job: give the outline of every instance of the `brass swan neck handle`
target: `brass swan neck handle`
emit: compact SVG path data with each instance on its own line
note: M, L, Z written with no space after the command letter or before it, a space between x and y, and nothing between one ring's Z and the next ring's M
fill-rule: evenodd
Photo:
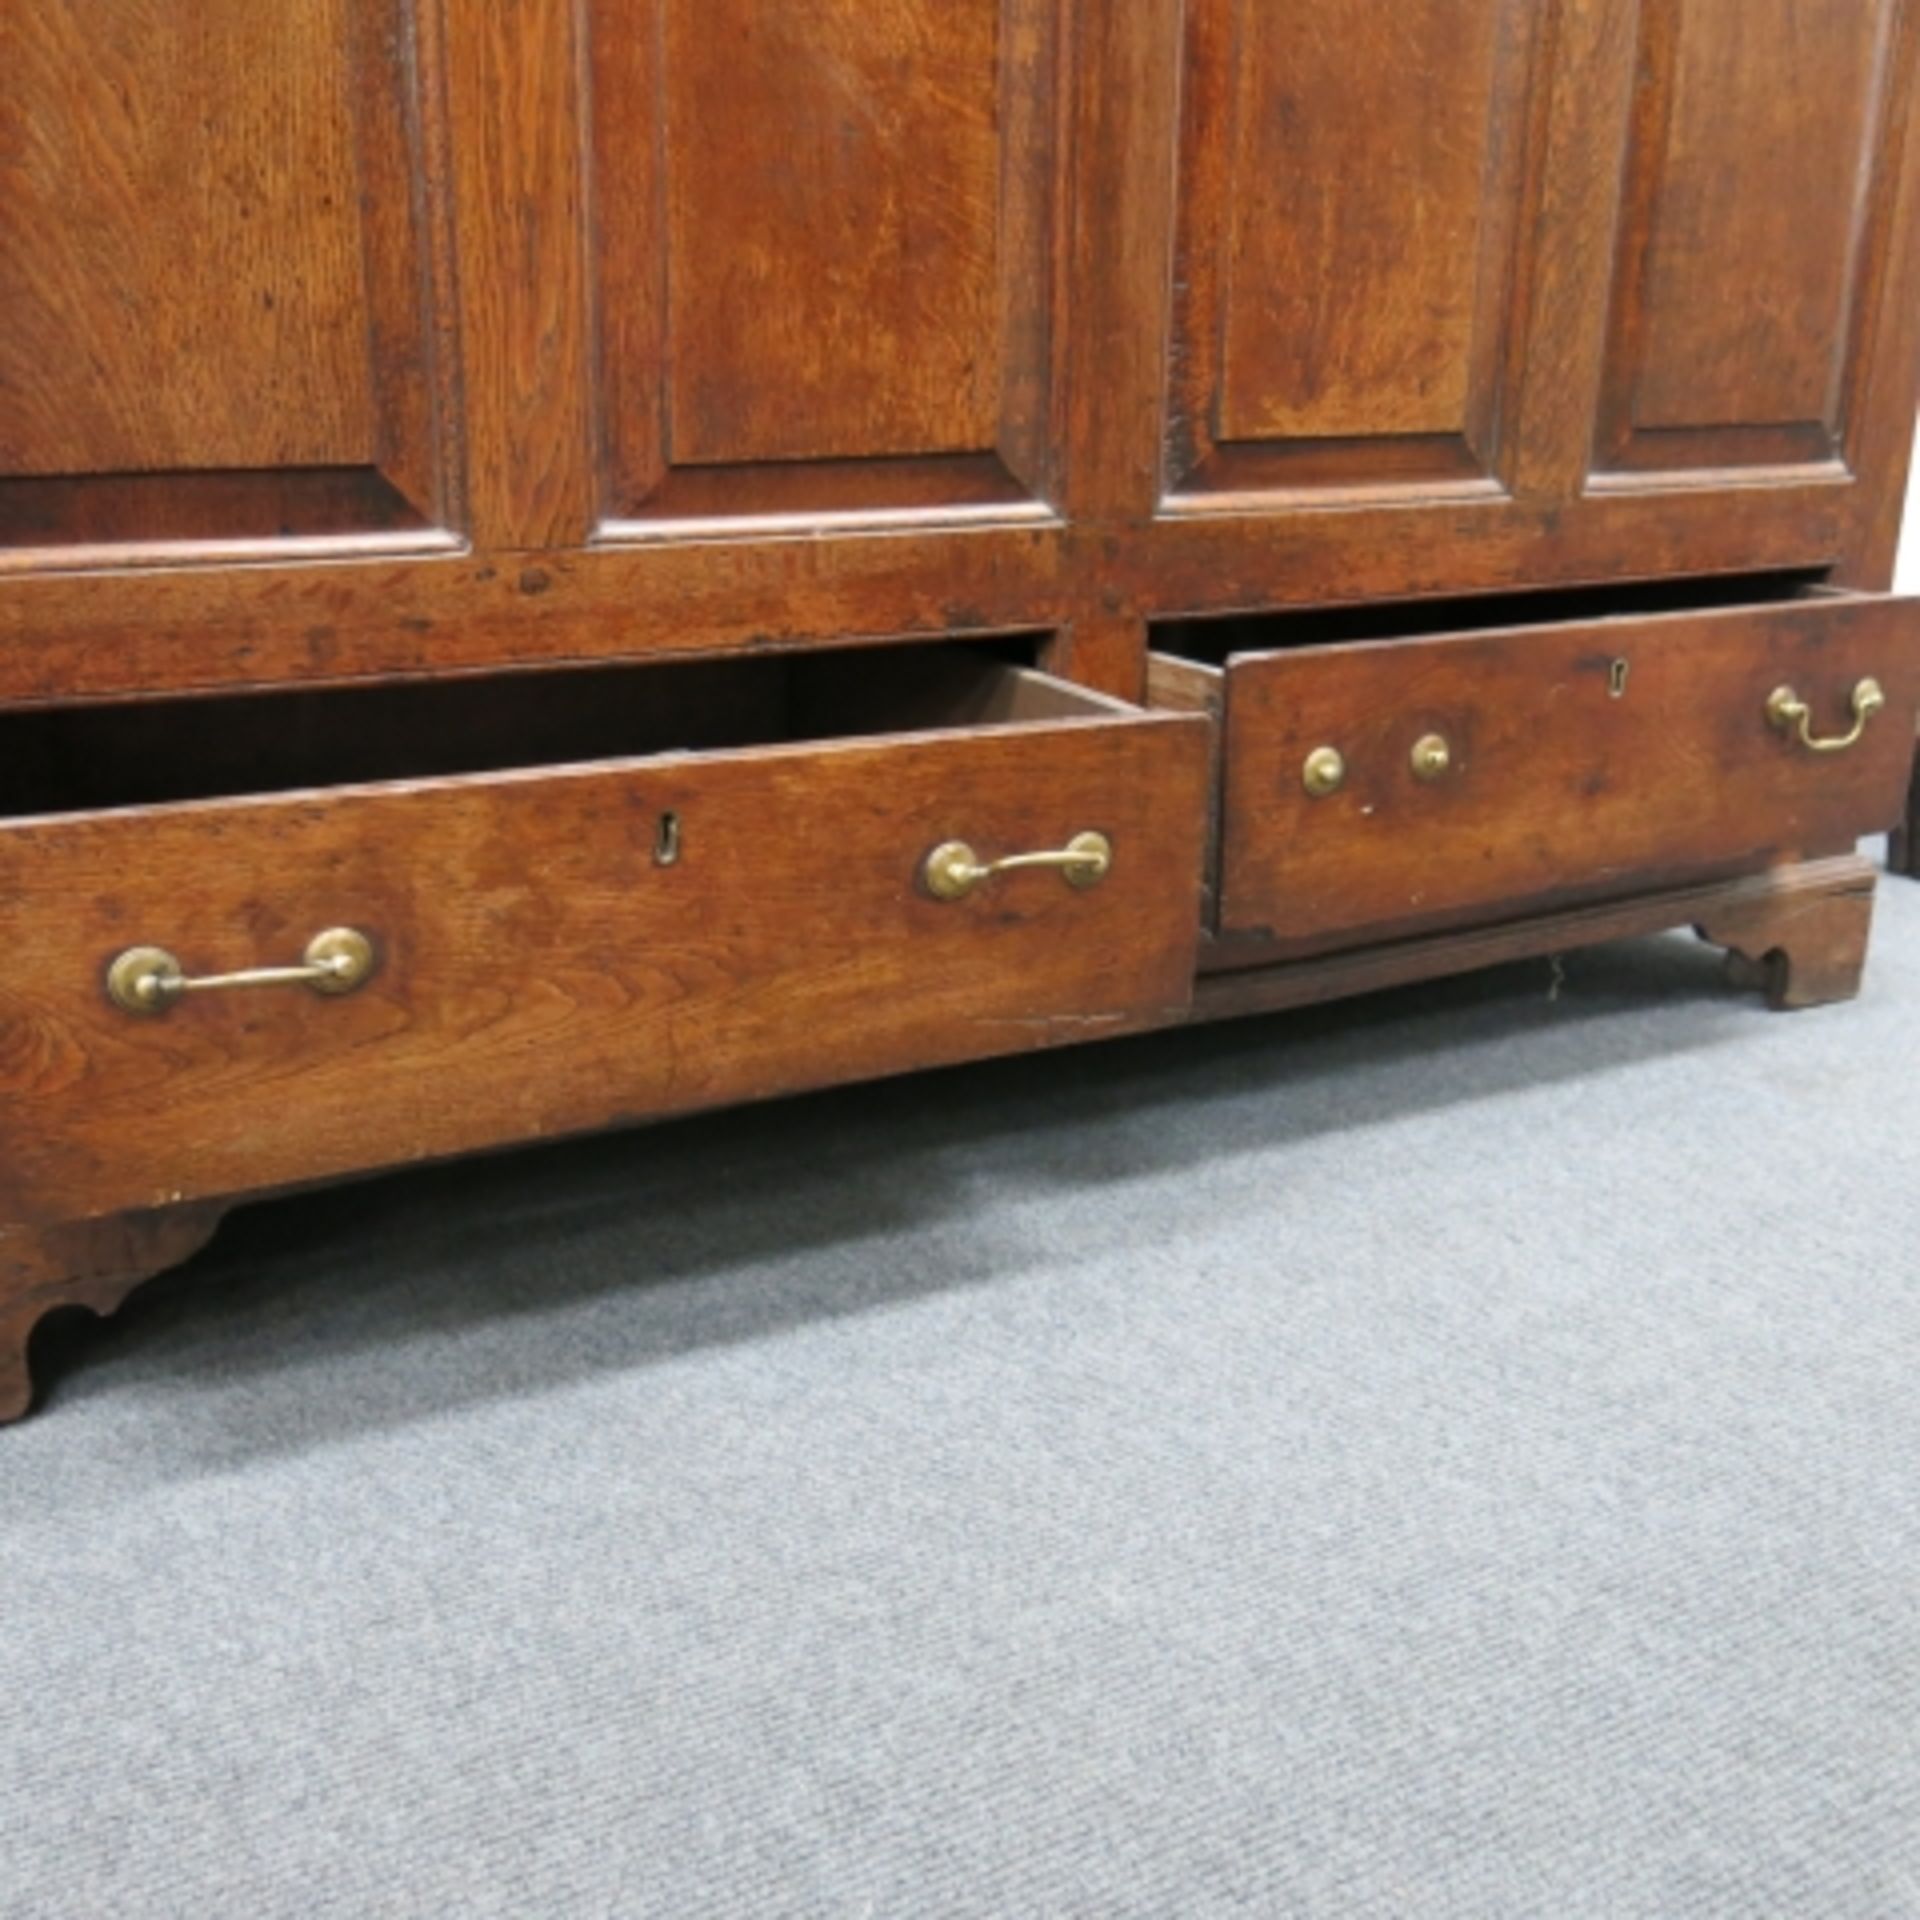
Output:
M1826 754L1846 751L1861 741L1869 722L1887 706L1887 696L1876 678L1861 678L1851 693L1852 727L1845 735L1817 736L1812 732L1812 710L1791 685L1778 686L1768 698L1766 712L1769 723L1782 733L1797 734L1800 744L1812 752Z

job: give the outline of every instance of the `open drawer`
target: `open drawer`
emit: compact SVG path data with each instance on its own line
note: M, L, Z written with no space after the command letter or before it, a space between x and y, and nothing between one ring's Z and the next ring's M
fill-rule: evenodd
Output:
M0 716L0 1217L16 1225L240 1191L1155 1023L1186 1005L1193 968L1208 751L1202 722L1141 711L980 653L903 648Z
M1728 588L1686 584L1200 623L1166 632L1150 669L1156 703L1213 715L1221 766L1210 872L1210 923L1222 939L1217 958L1278 958L1764 866L1787 857L1835 852L1895 822L1905 794L1920 692L1920 631L1914 604L1774 580L1750 585L1751 600L1725 605Z

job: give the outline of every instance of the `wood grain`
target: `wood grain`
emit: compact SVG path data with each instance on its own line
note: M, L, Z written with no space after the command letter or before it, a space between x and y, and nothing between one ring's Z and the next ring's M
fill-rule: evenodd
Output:
M1896 820L1904 799L1920 697L1920 608L1834 596L1742 611L1635 616L1481 634L1315 647L1308 616L1285 651L1235 654L1227 666L1220 929L1297 953L1471 917L1510 917L1521 903L1634 890L1841 849ZM1889 704L1850 753L1815 756L1767 724L1765 705L1773 688L1789 683L1814 705L1819 733L1845 732L1852 686L1868 674L1881 679ZM1345 756L1347 784L1327 798L1309 796L1301 779L1306 755L1328 744ZM1421 781L1410 762L1414 743L1432 733L1449 743L1453 765L1440 779ZM1611 687L1616 661L1626 668L1624 692Z
M1202 1015L1284 1004L1694 918L1785 1003L1850 992L1867 932L1859 862L1824 858L1897 811L1920 693L1911 613L1808 589L1887 585L1920 376L1919 0L339 0L280 14L223 0L44 1L0 23L0 710L0 1128L0 1418L24 1405L29 1324L60 1298L102 1302L193 1238L202 1215L150 1210L559 1131L1186 1018L1204 910ZM155 939L201 970L289 959L320 926L366 922L383 966L361 995L202 997L149 1024L112 1010L99 983L112 951ZM1199 620L1663 578L1690 583L1674 612L1415 608L1266 633L1259 660L1149 656ZM1029 872L942 907L912 884L928 846L958 834L989 855L1057 843L1087 825L1114 834L1117 867L1089 893ZM1865 672L1893 695L1860 750L1816 761L1765 728L1766 692L1792 679L1832 729ZM917 642L964 634L1079 683L925 663ZM1307 802L1297 763L1325 738L1354 770L1335 800ZM1457 748L1448 780L1416 784L1406 754L1427 729Z
M1782 956L1743 983L1765 988L1776 1007L1791 1008L1821 1004L1816 989L1843 1000L1857 990L1876 878L1869 862L1850 854L1810 861L1735 880L1642 894L1633 898L1524 917L1492 926L1384 943L1354 955L1329 956L1213 974L1199 981L1189 1018L1199 1021L1295 1009L1336 999L1684 927L1704 926L1707 935ZM1800 965L1800 987L1788 986Z
M101 8L53 0L0 19L0 487L0 546L50 557L93 542L141 543L435 527L444 515L444 370L434 315L447 290L436 282L424 181L431 167L411 21L400 0L323 0L285 21L238 2Z
M482 548L574 547L586 541L595 520L595 411L587 288L587 198L581 34L578 0L498 0L492 5L454 4L447 9L448 94L468 451L467 496L472 537Z
M152 1212L132 1212L42 1229L0 1226L0 1425L26 1415L34 1397L29 1348L34 1329L47 1314L63 1307L82 1306L103 1317L116 1311L137 1284L191 1257L209 1241L226 1209L215 1204L171 1205Z
M1788 489L1634 495L1567 510L1502 502L1411 500L1314 515L1278 515L1257 506L1159 522L1151 537L1081 526L982 526L811 534L792 528L746 540L674 540L655 547L603 546L585 553L460 554L359 565L288 564L20 575L0 583L0 705L609 659L839 645L937 633L1054 630L1079 618L1160 620L1328 602L1438 596L1465 590L1507 591L1611 577L1631 554L1638 577L1820 568L1855 535L1853 486L1837 474Z
M1123 6L1081 0L1075 11L1076 40L1067 190L1071 205L1071 323L1065 349L1070 435L1066 495L1070 517L1090 541L1078 570L1087 602L1111 587L1111 563L1121 527L1134 539L1150 526L1161 491L1161 444L1169 335L1175 201L1171 159L1179 116L1181 0L1130 0Z
M1261 486L1284 490L1484 479L1497 472L1497 432L1525 354L1514 291L1537 188L1530 160L1540 115L1544 9L1507 0L1354 6L1346 0L1278 8L1212 0L1189 10L1178 309L1171 427L1177 483L1190 492Z
M1183 1008L1193 978L1207 743L1197 720L1142 716L1062 687L1072 719L970 698L941 706L964 730L740 750L22 821L0 827L0 936L19 959L0 984L0 1219L24 1226L246 1190L1156 1024ZM360 926L377 943L381 971L355 996L330 1000L300 988L199 996L147 1021L115 1010L100 984L112 954L137 942L169 946L191 972L285 961L330 925ZM1045 870L1004 876L959 903L938 903L917 886L921 861L938 842L963 837L984 857L1057 847L1087 828L1106 832L1116 851L1107 881L1084 891ZM660 821L679 821L679 858L659 864Z
M1833 457L1841 427L1854 305L1865 257L1888 94L1888 57L1898 0L1745 0L1737 7L1643 0L1608 385L1600 436L1608 465L1671 467L1780 463Z
M827 538L795 535L735 543L682 542L655 551L451 556L433 566L261 566L131 574L23 576L0 589L0 705L306 681L408 676L613 658L668 659L679 655L1052 627L1067 616L1066 553L1057 529L994 528Z
M123 8L97 36L66 0L14 14L0 152L16 288L12 386L34 398L0 498L0 701L205 686L997 627L1080 633L1077 657L1101 686L1138 685L1145 661L1111 638L1168 615L1596 579L1810 566L1883 585L1920 357L1911 116L1917 11L1909 0L1551 0L1551 4L1060 0L802 0L694 11L673 0L509 0L499 7L335 0L303 14L294 58L232 9ZM242 310L233 276L200 273L195 243L213 206L216 247L277 303ZM538 607L499 586L531 572L552 583ZM122 591L115 568L190 570Z
M604 499L610 522L711 522L813 512L838 516L1038 498L1051 489L1059 462L1055 399L1060 0L892 0L852 9L836 0L788 0L781 6L594 0L591 71Z
M858 8L817 0L768 7L751 0L663 0L671 414L675 456L691 464L968 450L993 445L998 422L999 0L878 0Z
M1870 869L1850 883L1828 887L1800 884L1725 896L1702 907L1694 923L1702 938L1728 949L1734 980L1763 992L1775 1010L1803 1010L1853 998L1860 990L1871 932L1875 879Z
M11 126L0 226L0 470L20 476L199 468L356 465L370 457L372 418L355 184L346 0L316 0L285 19L240 0L111 8L54 0L5 10L0 119Z
M1238 8L1226 268L1217 434L1222 441L1464 435L1484 409L1481 355L1499 348L1520 142L1514 137L1526 104L1527 26L1539 10L1510 0L1397 0L1393 6L1358 10L1347 3Z
M1533 244L1523 252L1515 293L1522 315L1513 322L1527 341L1513 413L1504 430L1504 473L1510 490L1523 501L1560 504L1580 499L1591 471L1607 350L1609 310L1615 271L1623 153L1628 140L1642 0L1559 0L1542 30L1549 37L1541 58L1548 108Z

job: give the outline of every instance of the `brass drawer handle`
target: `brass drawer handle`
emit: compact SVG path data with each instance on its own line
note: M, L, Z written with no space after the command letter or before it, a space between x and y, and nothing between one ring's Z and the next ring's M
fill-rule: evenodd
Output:
M995 875L1027 868L1050 868L1060 870L1068 884L1081 889L1094 887L1107 875L1112 863L1112 846L1106 836L1093 830L1077 834L1063 849L1010 856L982 863L967 842L949 841L935 848L926 859L921 873L928 892L939 901L955 901L966 897L974 888Z
M1847 750L1861 741L1869 721L1886 707L1887 698L1879 682L1871 677L1862 679L1853 690L1850 701L1855 723L1844 736L1816 737L1812 731L1812 710L1790 685L1778 686L1770 696L1765 707L1769 722L1781 732L1791 734L1797 730L1801 744L1815 753L1832 753Z
M372 976L375 964L374 948L366 935L349 927L325 930L309 942L299 965L258 968L189 978L175 955L159 947L137 946L120 953L109 966L106 983L110 998L122 1011L141 1016L161 1016L187 993L263 986L304 985L321 994L342 995L353 992Z

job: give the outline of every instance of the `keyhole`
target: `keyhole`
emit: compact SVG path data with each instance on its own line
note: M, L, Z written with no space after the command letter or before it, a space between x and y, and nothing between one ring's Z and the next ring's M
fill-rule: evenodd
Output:
M676 864L680 854L680 821L676 812L668 811L660 815L654 852L655 863L662 867Z
M1630 669L1630 663L1625 657L1613 659L1610 668L1608 686L1609 697L1616 699L1623 697L1626 691Z

